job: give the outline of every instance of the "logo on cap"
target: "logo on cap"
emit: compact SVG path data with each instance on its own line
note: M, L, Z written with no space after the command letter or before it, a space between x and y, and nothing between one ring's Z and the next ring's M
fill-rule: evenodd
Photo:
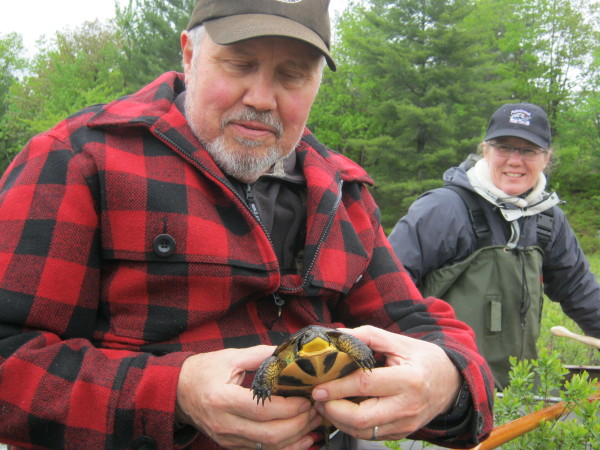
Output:
M530 126L531 124L531 113L525 110L521 109L513 110L512 109L510 117L509 122L521 125Z

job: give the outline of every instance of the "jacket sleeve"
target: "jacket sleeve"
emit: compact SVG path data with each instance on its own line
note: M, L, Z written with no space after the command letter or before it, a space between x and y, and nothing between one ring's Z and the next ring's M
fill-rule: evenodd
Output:
M417 285L421 286L424 277L429 273L441 267L451 265L466 258L474 249L475 240L471 223L468 219L468 211L461 198L454 192L448 189L435 189L424 194L415 201L409 209L407 214L399 220L388 237L394 251Z
M554 223L552 237L546 248L543 266L544 289L549 298L560 303L564 312L579 325L586 334L600 338L600 286L595 275L590 269L590 265L580 246L574 233L561 208L555 207Z
M430 427L425 427L412 437L441 445L457 447L471 447L487 437L493 428L493 380L487 364L477 349L474 334L470 327L455 317L452 307L444 301L431 297L423 299L417 288L398 260L381 227L373 223L376 232L370 264L360 280L348 295L344 303L352 317L347 321L353 326L366 323L397 333L428 341L440 346L454 363L467 383L472 400L472 409L464 426L455 429Z
M98 183L99 175L81 153L75 154L68 145L67 126L64 122L52 132L35 137L12 163L0 182L0 321L0 441L13 445L40 448L134 448L136 441L155 440L158 448L174 448L174 414L176 391L180 368L187 354L177 353L161 356L118 349L101 349L94 346L93 329L109 309L100 302L100 275L102 268L99 240L99 208L91 186Z

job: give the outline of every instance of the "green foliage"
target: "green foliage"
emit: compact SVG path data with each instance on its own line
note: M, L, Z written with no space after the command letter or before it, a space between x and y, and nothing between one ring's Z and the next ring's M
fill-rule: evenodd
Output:
M600 400L588 400L598 392L597 379L591 379L586 371L571 377L561 361L562 354L542 347L538 360L521 360L511 359L510 385L496 399L494 413L495 427L508 423L561 401L565 401L565 414L556 419L543 422L535 429L503 445L503 450L520 449L558 450L577 449L587 450L600 449ZM410 440L384 442L387 447L394 449L410 448ZM423 447L430 447L432 444L423 443Z
M20 35L13 33L6 35L0 33L0 174L4 168L11 160L10 143L14 136L11 129L10 124L6 117L6 115L10 107L9 95L12 86L17 83L17 73L26 67L26 60L21 56L24 50L22 39Z
M529 360L517 361L512 358L511 385L505 389L495 405L495 414L496 426L515 420L524 415L543 409L552 403L548 400L557 393L566 402L566 409L571 412L568 416L551 421L544 422L536 429L503 445L503 449L589 449L600 449L600 402L587 400L597 391L597 379L590 379L586 372L574 375L571 379L567 379L568 372L561 363L558 353L542 349L538 360Z
M124 8L117 5L116 22L123 44L123 59L120 65L125 80L125 84L129 90L136 90L154 79L163 72L175 70L180 72L182 65L182 55L180 49L180 33L187 25L195 0L130 0Z
M28 73L20 82L13 83L7 97L8 107L0 122L3 133L0 137L0 142L6 155L12 156L23 147L29 138L50 128L64 118L89 105L106 102L124 93L123 77L118 67L120 55L120 46L114 30L110 25L102 24L96 21L86 23L74 31L67 30L57 33L54 39L39 51L29 68ZM4 169L6 162L0 164L0 169Z
M4 115L8 107L7 98L10 88L17 80L16 73L25 67L26 62L21 55L24 50L21 36L15 33L11 33L6 35L0 33L0 118Z

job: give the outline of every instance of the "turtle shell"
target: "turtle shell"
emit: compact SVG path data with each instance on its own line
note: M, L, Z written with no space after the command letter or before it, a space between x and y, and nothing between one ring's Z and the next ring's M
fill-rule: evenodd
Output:
M375 361L372 351L365 343L351 335L332 329L319 326L308 326L291 335L288 339L276 348L272 356L266 359L261 365L256 374L252 387L253 393L258 402L263 402L272 395L309 397L314 386L349 374L359 369L368 370L373 368Z

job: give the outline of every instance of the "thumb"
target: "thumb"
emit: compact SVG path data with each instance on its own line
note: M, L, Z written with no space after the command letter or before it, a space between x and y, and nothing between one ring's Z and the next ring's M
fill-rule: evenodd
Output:
M236 355L237 364L239 368L245 371L253 371L257 370L264 360L271 356L276 346L259 345L257 346L241 349L236 349L237 354Z
M386 330L369 325L365 325L357 328L351 329L340 328L339 330L352 335L361 340L370 348L375 352L388 353L397 353L399 348L402 348L408 350L414 342L414 339L400 334L390 332Z

